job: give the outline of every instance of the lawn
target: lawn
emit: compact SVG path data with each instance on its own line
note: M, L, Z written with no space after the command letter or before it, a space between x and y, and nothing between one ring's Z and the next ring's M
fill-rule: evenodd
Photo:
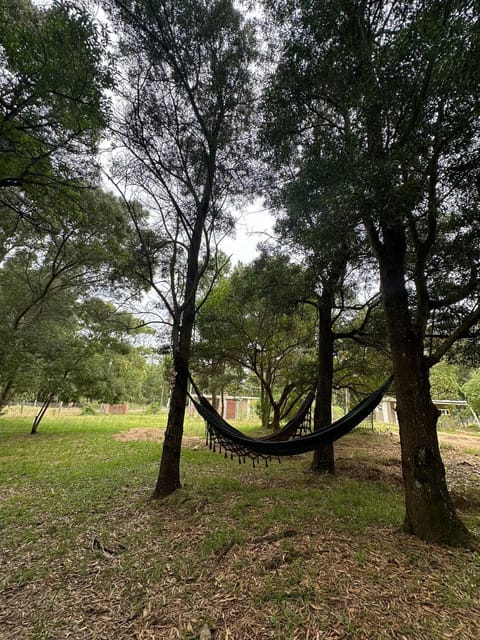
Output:
M254 469L208 451L203 444L201 420L188 420L182 463L183 489L160 503L148 499L156 478L165 416L54 416L42 423L38 436L28 436L30 419L7 416L0 417L0 485L2 534L0 540L0 638L29 639L215 639L409 639L477 639L480 622L480 553L428 545L400 532L403 511L398 438L396 433L359 430L336 444L337 477L318 477L308 471L309 455ZM470 529L480 535L480 435L448 433L442 443L449 483L457 508Z

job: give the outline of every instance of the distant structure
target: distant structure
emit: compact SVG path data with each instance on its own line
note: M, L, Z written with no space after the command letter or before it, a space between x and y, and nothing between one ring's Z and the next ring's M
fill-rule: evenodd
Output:
M106 414L117 415L123 415L128 413L128 404L105 404L104 407L104 411Z
M398 421L396 409L396 399L392 397L385 397L377 407L374 412L373 418L375 422L380 423L391 424L398 425ZM440 412L441 415L450 415L452 411L457 408L468 408L468 403L463 400L433 400L434 404Z
M252 412L253 405L258 401L258 397L240 396L233 397L225 395L223 403L223 411L221 411L221 401L220 397L217 397L217 411L222 413L222 417L227 420L232 420L248 418ZM198 414L192 402L189 403L189 416L198 415ZM212 403L212 397L207 395L205 397Z

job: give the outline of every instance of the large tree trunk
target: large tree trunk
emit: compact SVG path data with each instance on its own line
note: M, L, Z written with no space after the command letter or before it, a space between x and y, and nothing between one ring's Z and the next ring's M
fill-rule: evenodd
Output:
M177 316L174 320L173 333L173 364L175 377L171 394L169 410L158 477L152 497L161 498L171 494L181 486L180 475L180 460L187 398L190 354L196 309L196 297L198 285L198 259L201 242L204 216L198 216L192 235L188 258L185 289L184 305L182 310L178 309Z
M317 356L317 375L316 402L314 410L314 431L331 423L332 419L332 412L331 408L333 383L333 349L334 339L332 331L331 304L327 301L318 304L318 316L319 332ZM311 468L313 471L334 474L335 469L334 446L332 442L324 445L314 452Z
M271 405L272 409L272 418L268 426L271 431L275 433L279 431L281 427L280 423L281 419L281 407L280 403L274 403Z
M401 445L406 511L404 526L405 530L428 542L456 545L470 544L470 536L468 531L455 512L447 487L444 468L438 444L437 427L438 412L431 400L428 367L423 347L423 336L420 330L411 323L408 298L405 284L401 254L395 255L395 247L387 248L381 266L382 291L393 362Z
M167 423L158 477L152 498L158 498L164 497L172 493L181 486L180 475L180 462L182 438L187 396L189 352L180 352L174 353L174 362L175 378L171 394Z
M267 430L269 426L270 420L271 410L271 406L270 399L262 385L260 392L260 414L262 429Z

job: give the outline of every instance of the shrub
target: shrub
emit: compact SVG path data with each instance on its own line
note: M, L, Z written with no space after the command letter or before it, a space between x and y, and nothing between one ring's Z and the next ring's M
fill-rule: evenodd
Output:
M96 415L96 412L94 408L91 404L87 403L88 404L83 405L81 413L81 415Z
M146 412L148 414L152 414L154 415L159 413L160 411L160 405L157 403L152 403L147 407Z

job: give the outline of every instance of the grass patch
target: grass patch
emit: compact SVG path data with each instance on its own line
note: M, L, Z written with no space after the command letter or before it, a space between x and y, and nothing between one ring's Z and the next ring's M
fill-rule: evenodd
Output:
M335 478L310 473L308 456L254 469L203 449L201 421L188 420L182 462L183 488L161 503L148 500L157 474L165 415L55 417L44 422L37 437L28 436L28 419L0 417L0 488L2 525L0 579L0 627L6 638L83 639L87 637L144 638L198 638L203 624L208 624L214 638L290 639L308 637L349 638L448 637L473 638L480 621L480 556L469 552L429 546L398 531L403 515L403 495L397 481L398 447L387 434L363 432L346 437L336 445L339 472ZM461 484L462 515L473 530L480 529L480 501L472 485ZM451 459L447 467L475 478L475 458L462 450L462 460ZM258 426L252 423L241 427L253 430ZM451 447L444 454L459 453ZM133 430L138 437L125 438Z

